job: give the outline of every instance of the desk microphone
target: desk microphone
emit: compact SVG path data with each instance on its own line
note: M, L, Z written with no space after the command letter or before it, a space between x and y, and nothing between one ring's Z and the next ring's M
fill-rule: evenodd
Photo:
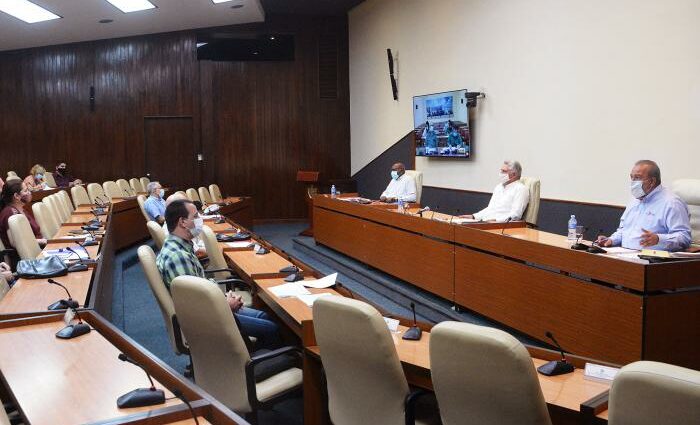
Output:
M413 326L406 331L402 337L402 339L407 340L420 340L422 335L422 331L417 325L415 306L414 302L410 303L413 314Z
M423 208L418 210L416 213L416 215L420 216L422 219L424 212L429 211L431 210L429 206L427 206Z
M69 272L84 271L88 269L87 264L94 264L95 260L90 258L89 252L82 245L78 245L84 250L88 257L87 259L83 259L78 252L77 252L69 246L65 248L66 250L71 252L71 253L76 255L78 259L78 264L74 265L74 266L69 268ZM74 267L78 265L80 267Z
M505 235L504 232L507 227L507 223L509 223L512 219L513 218L509 217L504 221L503 225L504 224L501 231L501 235Z
M596 241L592 242L591 246L586 250L587 252L597 254L603 254L608 252L605 249L601 248L596 239ZM598 236L602 235L603 233L603 229L599 229Z
M431 210L432 213L430 219L432 220L434 219L434 215L436 211L439 211L439 205L437 205L435 209L436 210Z
M80 314L77 309L73 308L73 311L78 319L78 323L70 324L57 332L55 335L57 338L64 339L70 339L89 333L91 330L90 326L82 321Z
M449 224L451 225L454 218L459 215L460 209L458 208L456 209L455 210L455 214L450 216L450 219L448 223Z
M591 247L581 242L580 243L580 239L577 235L576 243L573 244L570 248L574 250L577 250L586 251ZM588 227L585 227L581 236L581 240L585 234L588 230Z
M62 299L48 306L48 310L60 310L70 308L75 309L79 307L79 303L77 301L73 300L70 293L66 287L53 279L49 278L47 281L51 284L56 285L64 289L68 296L68 299Z
M146 374L150 382L151 386L150 388L138 388L120 396L117 400L117 407L122 408L139 407L148 406L165 403L165 397L163 389L156 389L151 376L143 366L131 359L125 353L120 353L118 356L119 360L132 364L142 369Z
M176 389L172 391L174 395L186 404L194 420L196 425L199 425L198 419L189 401L188 400L180 390Z
M539 373L548 376L555 376L570 373L574 371L574 366L567 361L563 348L559 344L556 340L551 332L547 331L545 334L554 344L560 352L561 356L561 360L555 361L551 361L541 366L537 369Z

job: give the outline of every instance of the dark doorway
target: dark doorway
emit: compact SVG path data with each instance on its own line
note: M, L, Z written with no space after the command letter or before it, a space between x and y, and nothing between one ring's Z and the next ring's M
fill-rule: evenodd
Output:
M144 117L145 156L146 172L148 177L153 181L160 181L164 187L178 188L196 187L197 177L197 155L199 151L194 135L192 117Z

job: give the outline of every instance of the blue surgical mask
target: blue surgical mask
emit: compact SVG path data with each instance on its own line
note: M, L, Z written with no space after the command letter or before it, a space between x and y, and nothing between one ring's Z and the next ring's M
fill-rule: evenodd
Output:
M391 177L393 180L397 180L399 178L399 174L398 171L392 170L391 173Z
M641 180L634 180L630 182L630 190L633 197L637 199L640 199L646 195L643 188L643 181Z
M165 193L164 189L160 189L159 192L159 197L162 199L164 197Z
M43 175L42 173L39 173L35 175L35 179L38 180L42 180L44 176Z

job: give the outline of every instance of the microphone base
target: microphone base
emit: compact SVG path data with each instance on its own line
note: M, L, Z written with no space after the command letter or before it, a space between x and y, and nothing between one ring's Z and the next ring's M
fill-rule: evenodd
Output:
M594 245L593 245L587 249L587 252L597 254L603 254L608 252L598 246Z
M151 390L150 388L139 388L122 395L117 400L117 406L120 408L140 407L156 405L165 403L165 398L164 391L160 389Z
M299 271L299 269L295 266L287 266L279 270L280 273L295 273Z
M88 333L91 331L90 326L85 323L77 323L72 325L69 325L59 331L55 335L56 337L62 339L71 339Z
M87 240L80 244L84 247L89 246L93 246L98 245L98 242L94 240Z
M571 249L576 250L587 251L590 247L582 243L576 243L571 246Z
M293 282L300 281L304 279L301 273L293 273L284 278L285 283L286 282Z
M569 363L565 361L560 360L558 361L551 361L537 368L538 372L546 376L556 376L570 373L574 371L574 366Z
M413 326L406 331L402 337L402 339L407 340L420 340L422 336L422 331L419 327L415 326Z
M70 299L68 300L62 299L48 306L47 310L63 310L68 308L72 308L74 309L79 307L79 305L77 301Z

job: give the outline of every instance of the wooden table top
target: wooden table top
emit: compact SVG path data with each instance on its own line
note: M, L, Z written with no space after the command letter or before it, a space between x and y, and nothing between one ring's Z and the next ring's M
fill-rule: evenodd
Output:
M80 213L80 212L76 213L74 212L69 219L62 224L74 224L79 225L77 224L84 225L89 221L95 219L95 216L91 214ZM100 222L104 224L106 220L107 215L99 216Z
M251 250L244 250L240 251L228 251L223 254L231 261L244 273L249 277L253 279L269 274L279 273L280 269L292 265L289 261L272 251L264 255L259 255Z
M297 324L301 325L302 321L312 320L312 308L308 306L302 301L295 297L279 298L270 291L271 287L285 284L284 278L272 278L270 279L256 279L255 283L261 291L271 298L284 309ZM323 293L328 293L339 296L338 292L331 288L320 289L312 288L307 288L312 294ZM313 280L314 278L306 276L304 280Z
M58 300L67 298L67 294L61 287L48 283L46 279L19 279L0 301L0 315L30 312L39 312L48 311L47 307ZM86 301L94 268L86 271L70 273L65 276L56 277L54 280L64 285L70 292L73 298L83 307Z
M76 241L56 242L49 242L42 251L42 257L44 251L48 250L59 249L68 247L72 247L78 253L82 252L82 248L78 246L76 249L76 246L80 240ZM98 242L98 245L87 246L83 248L88 252L88 253L93 260L96 257L98 253L100 246ZM77 258L74 254L72 258Z
M197 423L192 419L185 419L187 420L182 420L175 422L167 422L167 424L172 425L194 425ZM208 420L201 416L198 416L197 418L200 425L210 425L212 424Z
M53 335L66 325L60 320L46 323L0 329L0 347L12 347L12 350L0 350L0 368L19 406L33 425L48 424L52 425L85 423L114 418L182 403L178 399L168 400L163 405L140 408L118 409L116 401L119 396L134 389L150 386L148 380L142 369L117 359L119 351L96 331L71 340L59 340ZM166 388L166 399L174 396ZM156 388L165 388L160 383L156 382Z

